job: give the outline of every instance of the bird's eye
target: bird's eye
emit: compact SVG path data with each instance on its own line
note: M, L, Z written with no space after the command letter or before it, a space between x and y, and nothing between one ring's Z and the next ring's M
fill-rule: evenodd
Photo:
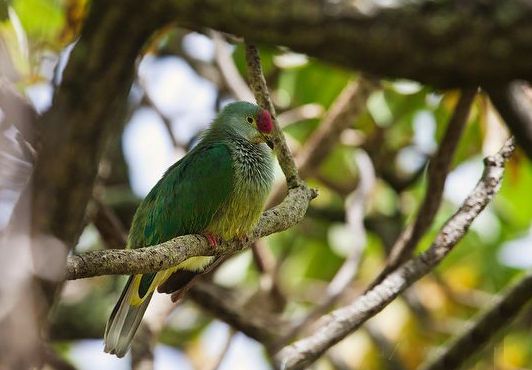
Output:
M254 122L253 118L251 117L247 117L247 122L251 124L252 123Z

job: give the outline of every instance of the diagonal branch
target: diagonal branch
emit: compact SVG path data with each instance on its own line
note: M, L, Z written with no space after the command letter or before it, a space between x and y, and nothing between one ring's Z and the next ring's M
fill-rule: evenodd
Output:
M428 166L426 193L417 215L415 221L406 227L393 246L385 268L374 281L370 286L370 288L381 282L386 275L395 269L402 263L406 261L412 254L415 248L432 223L439 208L442 198L446 178L448 174L454 153L458 145L459 140L467 121L472 103L476 94L476 89L471 89L462 92L449 122L444 136L438 150L434 155Z
M453 340L449 347L443 350L433 359L424 364L419 368L422 370L434 370L457 369L469 358L478 351L502 328L514 319L523 307L532 300L532 272L529 272L516 284L507 290L505 294L497 299L488 310L484 312L474 324Z
M378 313L410 285L429 272L444 258L463 237L475 219L491 200L499 188L503 177L505 163L511 155L515 147L513 137L504 144L498 153L485 159L485 170L477 185L454 215L444 225L429 249L418 257L410 260L389 275L380 283L350 304L342 308L336 310L324 317L324 323L315 330L313 334L282 349L276 356L276 363L284 370L305 369L332 346L360 327L364 322Z

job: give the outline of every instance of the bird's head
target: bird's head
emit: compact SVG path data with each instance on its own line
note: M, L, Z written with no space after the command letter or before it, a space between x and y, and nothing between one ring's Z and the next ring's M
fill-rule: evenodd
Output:
M273 124L271 116L269 112L254 104L246 102L235 102L226 106L220 114L217 120L220 124L228 125L237 134L254 143L265 143L273 150L272 134L273 132Z

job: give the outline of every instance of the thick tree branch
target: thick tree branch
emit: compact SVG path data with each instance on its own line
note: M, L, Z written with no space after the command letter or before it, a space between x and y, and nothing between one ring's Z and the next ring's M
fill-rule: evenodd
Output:
M181 25L193 28L208 27L245 37L250 40L277 45L283 45L323 60L384 76L407 78L434 85L452 87L477 86L489 81L498 84L517 79L532 80L532 43L528 35L532 30L532 6L529 1L509 0L503 2L475 0L466 2L454 0L434 1L395 1L392 6L375 1L280 0L261 2L246 0L232 1L230 5L224 0L173 0L169 11Z
M276 356L277 363L282 370L305 369L329 348L357 329L367 320L379 312L404 290L435 267L453 248L464 236L471 224L494 196L500 186L504 170L504 166L514 149L514 139L509 139L498 153L485 159L485 170L477 185L458 210L446 223L442 228L430 248L419 256L407 262L390 274L379 284L349 305L336 310L324 317L324 324L317 328L313 334L290 345L281 350Z
M476 89L470 89L462 92L449 122L441 143L437 151L429 163L427 174L427 180L426 193L418 212L414 222L408 225L396 241L393 246L385 268L370 286L370 288L381 282L383 278L411 256L415 248L432 223L441 203L445 182L451 165L454 153L458 145L459 140L469 116L470 109L476 93Z
M532 161L532 92L528 96L525 91L526 85L519 81L511 83L504 87L500 88L486 88L492 102L503 119L515 137L517 142Z
M517 315L524 306L532 300L532 273L530 272L517 283L508 289L505 294L497 299L488 310L483 313L476 321L461 334L456 337L448 347L441 351L437 356L420 367L421 370L435 370L458 369L469 358L481 349L502 328L509 324Z
M222 243L214 249L209 245L203 236L195 235L180 236L158 245L138 249L118 250L104 250L92 251L68 257L66 269L66 279L77 279L101 275L118 274L135 274L159 271L176 265L193 256L222 255L226 256L237 252L247 247L258 238L287 229L301 221L304 216L310 200L316 196L315 192L303 186L299 186L290 190L289 194L283 203L276 207L265 212L260 219L258 225L248 236L247 240L243 241L236 240Z
M108 139L118 132L124 116L130 86L134 77L135 61L152 32L164 21L165 13L160 12L161 2L139 3L139 7L132 7L129 1L120 0L112 2L97 0L92 2L82 33L71 54L63 75L62 83L55 92L51 108L38 119L37 125L40 130L37 161L30 184L23 193L15 209L9 231L12 238L23 235L25 241L12 250L22 254L27 253L31 255L19 269L29 276L20 279L19 287L15 287L20 294L9 298L17 309L2 318L0 329L2 337L15 337L24 328L24 341L12 340L0 348L0 367L15 368L33 367L40 361L34 348L42 335L46 337L48 312L60 287L67 253L76 243L82 230L87 204L90 198L102 153ZM128 17L124 17L123 9L128 9ZM26 308L21 312L20 307Z

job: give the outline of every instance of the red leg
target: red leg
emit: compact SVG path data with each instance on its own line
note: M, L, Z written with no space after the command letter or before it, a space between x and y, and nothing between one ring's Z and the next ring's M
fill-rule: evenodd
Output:
M216 237L213 235L209 233L204 233L203 235L205 236L210 246L214 248L218 245L218 241Z

